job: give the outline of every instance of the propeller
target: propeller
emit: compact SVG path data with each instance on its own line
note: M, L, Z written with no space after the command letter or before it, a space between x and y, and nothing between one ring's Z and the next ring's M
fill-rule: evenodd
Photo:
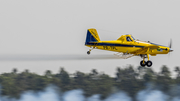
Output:
M172 47L172 39L170 39L169 49L170 48Z
M173 52L172 45L172 39L170 39L169 48L169 53L168 57L170 57L170 52Z
M172 39L170 39L169 50L169 52L172 52L173 51L172 46Z

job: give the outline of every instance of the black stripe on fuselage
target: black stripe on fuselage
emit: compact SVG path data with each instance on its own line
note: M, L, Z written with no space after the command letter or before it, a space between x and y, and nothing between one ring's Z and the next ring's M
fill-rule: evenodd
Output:
M144 46L130 45L120 44L106 43L89 43L89 42L84 45L91 45L104 46L114 46L127 47L136 47L143 48Z

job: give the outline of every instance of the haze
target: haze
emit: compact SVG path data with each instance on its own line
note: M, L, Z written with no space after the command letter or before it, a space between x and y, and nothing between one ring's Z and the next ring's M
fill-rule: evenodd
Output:
M175 66L179 66L178 62L180 47L179 49L180 20L179 7L180 1L178 0L112 0L89 0L91 1L83 0L28 0L30 1L22 0L0 0L0 50L1 62L0 60L1 73L6 72L10 72L15 66L20 71L24 71L25 68L36 73L42 74L48 69L58 73L59 67L64 67L68 71L74 72L79 71L87 72L94 68L113 76L115 72L116 67L123 67L129 64L134 66L138 66L141 59L140 57L134 57L125 60L113 59L69 60L48 60L36 61L38 60L30 61L15 61L16 59L12 61L8 60L4 61L2 57L16 57L23 56L29 58L29 56L45 55L46 56L54 56L79 54L85 56L87 51L89 48L84 46L87 29L92 28L96 28L99 34L101 40L115 40L124 34L132 34L137 39L145 41L151 41L151 42L163 45L168 46L170 40L172 37L174 51L168 58L168 55L159 55L155 57L150 57L150 60L153 61L153 69L159 71L162 65L166 65L173 70ZM92 55L112 55L115 53L101 50L93 50Z

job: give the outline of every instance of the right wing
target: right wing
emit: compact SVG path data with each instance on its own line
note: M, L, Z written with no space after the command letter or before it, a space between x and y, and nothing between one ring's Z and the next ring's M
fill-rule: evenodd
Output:
M151 44L151 45L145 47L130 53L131 54L137 55L142 54L144 54L148 52L150 48L151 49L158 49L159 47L159 46Z

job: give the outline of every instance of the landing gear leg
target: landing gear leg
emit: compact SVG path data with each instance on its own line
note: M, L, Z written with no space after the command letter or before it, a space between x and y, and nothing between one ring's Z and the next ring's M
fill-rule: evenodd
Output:
M150 67L152 66L152 63L149 59L149 54L147 54L148 60L146 63L147 66Z
M145 67L146 63L145 58L145 56L143 56L143 59L140 63L141 66L144 67Z

